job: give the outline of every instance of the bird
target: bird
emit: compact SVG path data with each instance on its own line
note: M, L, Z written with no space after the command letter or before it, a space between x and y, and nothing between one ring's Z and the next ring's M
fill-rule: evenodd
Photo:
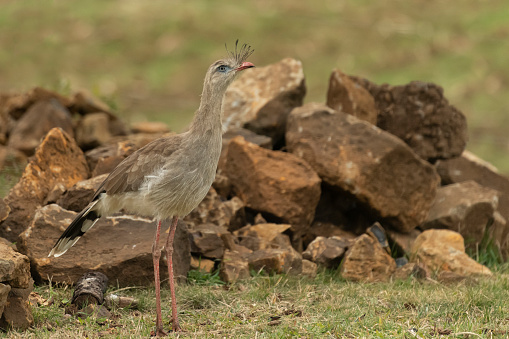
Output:
M199 106L187 131L182 133L159 138L141 148L123 160L102 183L89 203L75 218L54 245L48 256L59 257L72 247L101 217L123 210L139 215L153 217L156 221L156 230L152 249L155 283L156 305L156 336L163 336L167 334L163 329L161 312L159 265L162 250L159 246L162 220L171 219L168 236L164 247L166 251L171 298L173 331L180 331L175 293L173 269L173 241L179 218L185 217L204 199L214 180L222 145L222 114L223 98L228 87L233 81L238 73L255 65L245 60L255 51L247 43L239 47L237 39L234 50L230 51L225 44L227 56L211 64L206 73Z

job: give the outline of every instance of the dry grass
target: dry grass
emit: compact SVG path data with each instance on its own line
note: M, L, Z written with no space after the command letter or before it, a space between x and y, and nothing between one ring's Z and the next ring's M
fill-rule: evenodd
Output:
M481 338L506 337L509 326L508 314L509 276L502 273L491 279L482 279L475 282L447 285L413 280L374 284L364 284L345 282L333 272L322 272L314 279L283 276L257 276L252 279L226 287L210 281L178 286L180 323L187 332L170 335L176 338L418 338L446 337L455 338ZM60 302L71 297L72 289L51 289L47 286L37 287L37 292L47 298L53 296L57 302L53 306L35 308L36 326L24 333L9 332L5 336L15 338L35 338L102 337L131 338L148 337L154 326L155 312L154 291L150 288L123 290L122 294L138 297L141 301L141 309L136 311L120 309L113 311L117 318L111 321L93 319L79 320L64 317ZM163 295L163 316L169 317L169 292L165 289Z

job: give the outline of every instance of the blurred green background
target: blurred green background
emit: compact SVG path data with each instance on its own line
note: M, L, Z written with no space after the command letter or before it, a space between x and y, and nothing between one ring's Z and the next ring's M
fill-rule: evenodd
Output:
M250 60L260 67L287 57L293 57L303 62L308 90L306 101L324 101L331 69L338 68L348 74L363 76L377 83L404 84L414 80L430 81L443 86L447 99L466 114L469 124L470 141L467 148L496 166L504 173L509 173L509 116L507 110L509 92L509 1L492 1L464 0L460 2L428 0L414 1L299 1L291 0L269 1L169 1L114 0L62 1L21 0L17 1L0 1L0 91L24 91L37 85L67 93L85 87L112 105L127 121L158 120L168 123L175 131L181 131L189 122L198 104L204 72L212 61L225 55L224 43L233 44L237 38L252 45L256 51Z

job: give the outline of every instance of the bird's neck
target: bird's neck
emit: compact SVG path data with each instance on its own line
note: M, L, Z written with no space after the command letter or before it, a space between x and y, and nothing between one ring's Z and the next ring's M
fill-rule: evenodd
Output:
M200 134L204 133L209 130L216 131L221 133L222 129L222 104L225 91L212 91L205 87L202 94L200 106L195 115L190 127L190 132Z

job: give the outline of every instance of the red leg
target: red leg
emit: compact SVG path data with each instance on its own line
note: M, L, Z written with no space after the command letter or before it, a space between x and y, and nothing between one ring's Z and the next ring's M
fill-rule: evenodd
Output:
M177 306L176 299L174 282L173 261L172 257L173 253L173 245L174 237L178 222L178 217L173 217L166 243L165 247L167 256L167 262L169 277L170 290L171 294L172 314L172 323L173 331L181 331L178 320Z
M162 318L161 312L160 289L160 282L159 265L161 254L161 250L159 247L159 242L161 226L161 221L158 221L154 242L152 250L154 270L155 280L156 304L156 336L165 336L168 334L163 331Z

